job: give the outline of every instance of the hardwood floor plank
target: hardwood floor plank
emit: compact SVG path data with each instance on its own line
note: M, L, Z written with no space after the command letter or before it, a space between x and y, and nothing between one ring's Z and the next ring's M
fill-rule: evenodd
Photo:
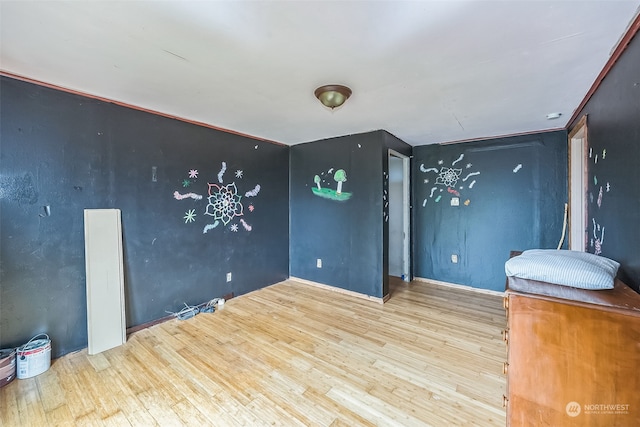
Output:
M253 426L273 425L294 426L447 426L451 425L502 426L506 422L500 399L506 387L501 365L507 356L500 332L507 325L501 297L424 282L405 283L399 281L391 283L391 298L384 304L292 281L287 281L229 300L222 309L183 321L175 319L132 333L125 345L89 357L85 349L54 361L50 370L33 379L17 380L0 389L0 426L62 425L113 425L150 426L180 425Z

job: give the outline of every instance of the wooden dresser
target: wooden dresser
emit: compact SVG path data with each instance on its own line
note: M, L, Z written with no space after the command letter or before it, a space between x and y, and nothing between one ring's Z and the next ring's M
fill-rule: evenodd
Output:
M504 368L507 378L507 394L504 399L507 410L507 426L604 426L640 426L640 295L618 280L612 290L585 290L522 279L508 278L504 302L508 321L504 336L509 353Z

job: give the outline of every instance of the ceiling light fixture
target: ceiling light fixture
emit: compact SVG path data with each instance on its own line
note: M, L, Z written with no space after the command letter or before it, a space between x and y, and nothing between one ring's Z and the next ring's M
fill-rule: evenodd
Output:
M562 113L558 112L553 112L555 113L550 113L546 115L546 118L549 120L557 119L561 117Z
M341 85L325 85L316 89L314 93L321 103L327 107L333 109L342 105L350 97L352 93L351 89L345 86Z

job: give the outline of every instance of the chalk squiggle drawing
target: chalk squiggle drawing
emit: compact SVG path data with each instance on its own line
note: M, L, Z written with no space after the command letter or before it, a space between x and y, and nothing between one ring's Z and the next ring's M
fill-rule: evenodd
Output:
M601 186L600 185L599 192L597 200L597 205L600 209L602 203L603 195L603 187Z
M223 176L226 171L227 166L225 162L223 160L221 169L218 174L218 179L219 183L223 183Z
M464 157L464 154L460 154L460 156L454 161L453 161L451 165L453 166L457 163L461 161Z
M196 200L201 200L204 196L193 193L180 194L177 190L174 193L174 198L177 200L181 200L189 198Z
M205 234L210 230L218 226L219 225L219 221L217 219L214 223L205 225L205 226L203 229L203 234Z
M430 194L430 196L428 197L432 198L434 193L437 189L437 187L432 187Z
M468 187L471 188L473 188L474 184L475 186L476 180L473 180L469 185Z
M242 224L246 231L252 231L252 226L246 223L247 222L243 219L240 219L241 224Z
M522 164L518 164L513 170L513 173L517 173L522 167Z
M468 180L466 179L468 179L472 176L480 175L480 172L474 172L470 173L461 180L464 182Z
M257 196L260 191L261 187L259 184L257 184L254 189L245 193L245 197L253 197Z
M429 172L433 172L437 173L440 171L436 168L425 168L424 164L421 164L420 166L420 170L424 173Z
M593 224L593 228L594 244L595 248L594 253L596 255L600 255L602 252L602 245L604 242L604 238L605 228L604 225L601 229L601 235L599 238L596 233L596 227L599 231L600 230L600 226L599 224L597 225L594 218L592 218Z

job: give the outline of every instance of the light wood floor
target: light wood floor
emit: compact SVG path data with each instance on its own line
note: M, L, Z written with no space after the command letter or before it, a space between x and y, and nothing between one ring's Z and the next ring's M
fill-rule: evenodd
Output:
M0 390L0 426L80 425L149 426L155 425L244 426L280 425L319 426L449 426L454 425L505 426L505 414L500 402L506 386L501 369L507 353L500 332L507 325L500 297L424 283L394 284L390 300L385 305L289 281L229 300L223 309L213 314L200 314L186 321L172 320L132 334L125 345L91 357L83 350L55 360L48 371L34 378L14 381Z

